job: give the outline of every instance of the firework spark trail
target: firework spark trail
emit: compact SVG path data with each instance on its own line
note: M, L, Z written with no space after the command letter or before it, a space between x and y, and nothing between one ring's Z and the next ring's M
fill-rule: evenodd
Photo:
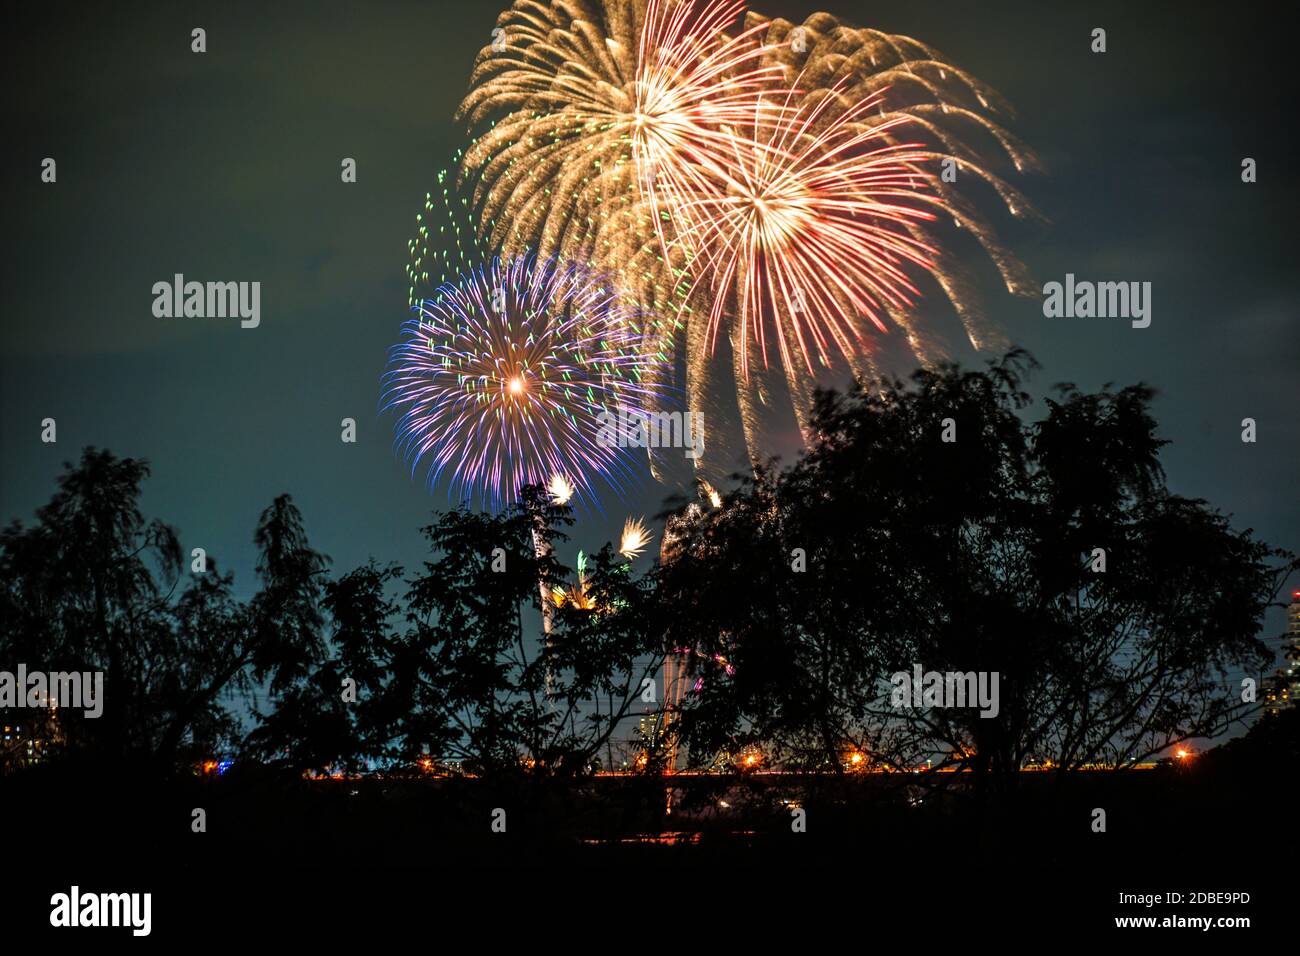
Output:
M464 155L458 150L450 167L437 171L434 188L426 194L422 212L416 216L416 232L408 242L408 304L413 307L426 297L425 293L455 280L489 257L478 235L468 196L456 187L456 172Z
M811 15L800 26L781 19L769 21L765 63L778 62L811 89L824 90L842 84L838 99L847 107L861 100L883 95L878 113L862 117L863 124L884 127L901 118L907 121L896 129L910 140L925 139L926 148L919 151L916 172L940 198L945 214L940 218L976 239L994 265L1009 293L1035 295L1036 288L1023 264L1002 245L992 227L977 209L966 183L985 184L1014 219L1041 219L1028 201L990 167L1001 156L1020 174L1040 168L1034 155L990 116L995 113L1010 114L1010 108L991 87L946 60L937 50L911 37L847 26L825 13ZM967 338L976 349L997 348L1004 344L996 328L984 318L965 271L949 260L941 260L930 274L959 315ZM916 328L905 309L889 313L904 329L919 359L926 363L944 358L941 346L926 331ZM963 185L945 181L939 174L942 162L952 160ZM943 234L936 224L923 232L933 244ZM894 130L883 131L886 142L897 142Z
M617 490L632 472L626 452L602 435L602 414L641 413L655 401L656 391L645 384L648 356L642 345L638 313L624 305L600 274L559 260L524 256L493 260L418 304L418 317L403 325L403 340L393 348L384 381L383 408L399 411L396 444L413 468L427 458L430 485L448 472L452 486L495 506L528 483L546 484L552 475L563 475L582 497L596 501L596 477Z

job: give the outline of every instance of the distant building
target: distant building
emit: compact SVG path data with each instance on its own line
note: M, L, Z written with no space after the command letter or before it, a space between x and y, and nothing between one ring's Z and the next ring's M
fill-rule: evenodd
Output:
M664 715L659 731L662 739L667 741L668 749L664 766L672 772L682 769L684 753L679 753L679 749L675 724L686 697L689 678L688 666L689 654L681 649L666 654L663 664Z
M1300 590L1293 592L1292 601L1288 607L1288 626L1286 658L1283 668L1288 677L1293 683L1292 691L1294 696L1294 683L1300 671Z
M12 773L43 762L48 756L51 750L61 742L61 733L56 710L52 705L49 709L31 708L0 709L0 774Z
M647 708L646 712L638 719L637 730L637 738L640 743L648 746L654 742L658 733L658 715Z
M1270 714L1296 706L1296 702L1300 697L1300 589L1292 594L1292 601L1288 607L1288 628L1284 662L1272 676L1265 679L1263 688L1265 711Z

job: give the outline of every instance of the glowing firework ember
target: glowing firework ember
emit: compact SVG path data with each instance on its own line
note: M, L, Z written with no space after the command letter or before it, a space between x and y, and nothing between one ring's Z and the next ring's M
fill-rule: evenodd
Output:
M650 540L650 534L643 521L630 517L626 519L621 538L620 553L629 559L634 559L640 555L648 545Z
M722 508L722 498L720 494L707 480L700 479L700 491L714 509Z
M640 340L638 314L624 306L598 273L556 260L525 256L492 261L419 303L418 317L403 325L403 340L392 350L384 387L384 407L400 412L396 444L415 467L426 458L431 485L446 471L452 486L495 506L528 483L546 484L549 476L563 475L580 496L595 498L594 477L617 489L631 473L625 451L601 440L601 414L642 413L655 393L643 383L648 360Z

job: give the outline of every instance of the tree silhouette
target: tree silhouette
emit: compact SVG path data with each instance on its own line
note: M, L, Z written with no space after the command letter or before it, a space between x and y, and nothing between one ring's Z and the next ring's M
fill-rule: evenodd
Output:
M324 769L354 750L350 718L345 709L334 664L328 658L323 603L328 558L311 549L300 513L288 495L280 495L261 516L253 538L260 556L256 569L262 586L249 605L253 636L247 660L251 679L267 688L272 710L255 710L260 723L247 740L248 751L265 762L286 764L295 769Z
M658 600L671 610L670 643L699 649L700 690L689 701L681 728L696 763L756 741L788 764L840 769L850 748L885 766L910 769L926 759L972 769L978 786L1012 790L1024 764L1049 761L1063 771L1097 763L1128 767L1185 738L1218 734L1257 706L1243 701L1234 673L1253 673L1268 656L1255 632L1296 559L1235 530L1205 502L1174 496L1164 487L1148 387L1138 386L1089 394L1061 385L1041 421L1030 423L1021 415L1031 401L1020 385L1033 360L1016 350L979 373L949 367L818 397L813 421L815 440L807 455L785 472L762 468L718 509L688 520L677 556L665 569ZM999 713L986 719L975 708L894 707L889 676L920 666L926 671L999 673ZM797 548L806 556L806 572L797 571Z
M1035 422L1022 383L1033 361L1017 350L979 373L947 367L816 398L813 446L790 469L760 468L717 508L676 514L661 565L640 577L609 545L586 559L577 578L556 558L572 513L532 486L501 514L448 511L423 530L431 553L416 574L372 561L334 580L289 495L277 497L256 524L258 592L244 603L209 555L206 571L189 573L174 530L138 508L147 463L88 448L29 528L16 521L0 534L0 667L105 672L104 717L58 712L62 755L145 762L166 773L227 749L288 771L403 769L448 756L479 777L576 779L613 762L617 729L642 701L660 703L654 679L667 651L687 651L698 678L675 728L697 765L757 745L776 766L844 771L850 751L888 769L959 766L980 793L1012 792L1025 765L1130 767L1185 739L1218 734L1259 706L1242 700L1239 681L1269 660L1257 626L1298 561L1238 530L1204 502L1171 494L1165 486L1148 388L1058 389ZM996 712L893 699L891 676L926 671L998 675Z
M520 502L497 516L462 510L446 513L424 531L434 555L411 583L407 597L409 632L393 656L389 688L403 722L414 722L405 734L409 746L421 742L463 760L466 768L481 774L510 774L525 769L541 774L569 776L587 773L656 667L653 587L648 581L634 578L608 547L595 559L588 583L591 607L562 606L555 615L550 641L539 641L542 596L573 585L554 555L554 543L565 539L559 528L572 523L569 508L550 504L542 488L523 488Z
M207 574L183 581L181 552L174 529L158 520L146 520L138 505L140 485L150 472L145 462L87 448L78 466L66 465L53 499L39 510L32 528L13 521L0 538L0 656L7 670L24 661L31 669L104 672L103 716L91 720L72 710L57 714L67 751L93 751L106 759L154 760L164 764L177 758L182 741L202 751L234 726L227 711L216 702L217 694L228 687L237 672L228 666L228 649L245 643L248 621L230 597L230 577L220 574L210 559Z
M10 671L21 661L33 670L104 672L103 716L89 720L76 711L60 710L57 717L64 755L134 761L167 772L235 745L254 688L266 685L284 724L305 699L304 686L324 656L320 591L325 559L308 547L300 515L287 496L280 496L262 516L256 532L262 588L249 604L233 597L231 574L221 572L210 554L203 571L194 573L185 565L175 530L161 521L146 519L139 507L140 486L150 473L146 462L87 448L77 466L67 464L53 499L39 510L34 527L14 522L0 536L0 662Z

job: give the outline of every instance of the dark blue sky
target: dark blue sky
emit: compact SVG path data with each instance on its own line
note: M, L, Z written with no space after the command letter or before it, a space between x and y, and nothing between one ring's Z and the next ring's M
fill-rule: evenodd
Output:
M406 310L405 245L433 175L462 140L451 120L477 49L487 42L502 0L468 3L141 4L124 11L46 4L32 21L5 31L3 330L0 335L0 519L27 519L49 496L61 464L90 444L153 462L145 510L178 526L185 548L202 546L251 590L254 520L278 492L293 494L315 543L345 571L371 556L416 565L423 552L417 530L445 500L413 480L391 451L391 421L377 415L379 377ZM1089 3L1071 13L1040 2L858 4L770 0L754 8L795 19L825 8L858 23L922 38L1000 91L1019 111L1010 128L1042 157L1047 172L1019 183L1051 224L1008 236L1040 282L1077 276L1153 283L1154 323L1141 332L1120 321L1044 319L1038 302L994 295L985 304L1012 340L1029 348L1043 365L1036 385L1148 382L1157 388L1165 465L1174 491L1206 498L1272 543L1300 551L1297 294L1293 43L1279 18L1260 5ZM262 282L262 327L243 331L235 321L155 319L150 287L178 273L201 279ZM626 503L575 528L575 545L597 548L628 512L653 515L666 491L647 483ZM342 185L338 165L345 155L359 161L359 183ZM1259 183L1242 185L1238 171L1245 155L1259 160ZM1109 53L1089 53L1089 32L1098 25L1108 30ZM38 181L44 156L58 159L57 185ZM40 421L57 418L58 445L40 443ZM190 29L207 29L208 53L190 53ZM344 416L360 424L356 445L338 440ZM1258 444L1240 442L1240 420L1259 422Z

